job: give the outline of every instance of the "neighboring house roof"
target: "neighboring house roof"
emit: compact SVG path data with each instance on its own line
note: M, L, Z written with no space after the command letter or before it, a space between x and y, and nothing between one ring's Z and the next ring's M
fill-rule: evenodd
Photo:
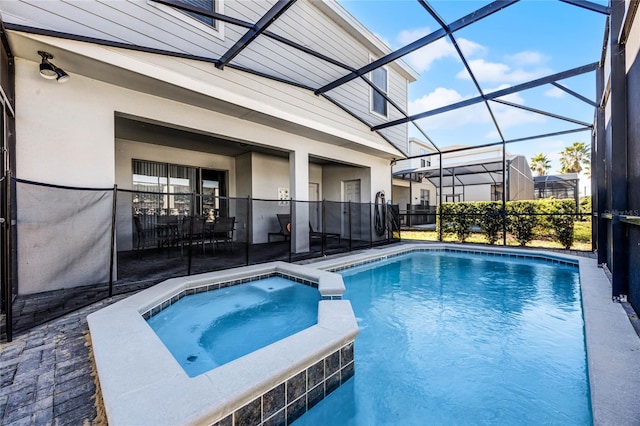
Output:
M578 173L567 173L565 174L535 176L533 181L537 184L556 182L579 180Z
M442 171L443 182L441 186L440 181L440 169L439 165L434 165L425 167L421 167L394 172L394 177L418 181L424 179L428 179L435 187L442 186L444 187L456 185L472 186L475 185L498 184L502 184L502 169L503 163L502 156L496 157L466 161L453 161L443 164ZM524 157L520 155L507 155L506 159L508 163L519 157Z

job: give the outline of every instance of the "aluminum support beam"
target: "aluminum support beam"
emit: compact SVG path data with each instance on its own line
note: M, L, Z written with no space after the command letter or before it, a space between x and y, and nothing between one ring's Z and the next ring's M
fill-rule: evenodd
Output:
M606 147L605 110L605 105L596 109L595 124L595 151L592 151L592 180L595 180L596 189L592 194L592 208L597 214L597 234L596 239L597 257L597 261L599 265L607 263L607 248L608 244L607 240L608 232L607 233L608 224L603 215L606 209L607 201L606 174L607 174L605 153ZM597 95L599 96L605 91L604 72L604 65L597 69L596 75Z
M407 122L424 118L475 104L484 101L485 99L490 100L547 84L560 80L572 77L594 71L599 64L596 62L544 77L504 89L493 92L482 97L482 96L465 100L452 104L410 116L409 119L400 119L373 127L372 130L377 130L402 124Z
M498 103L520 109L532 112L561 120L567 121L572 123L581 125L590 128L594 125L579 120L559 115L545 111L530 107L498 99L494 99L491 101Z
M506 181L507 177L506 172L506 143L507 142L503 141L502 146L502 198L501 203L502 217L503 245L506 246L507 244L507 226L506 203Z
M322 87L315 92L318 95L333 89L350 81L398 59L412 52L438 40L447 35L447 31L441 28L385 56ZM491 15L517 2L519 0L497 0L461 18L449 25L450 32L454 32Z
M293 5L296 0L278 0L278 2L261 17L256 24L243 35L220 59L216 66L217 68L222 69L236 56L242 52L247 46L261 34Z
M556 87L575 97L580 100L594 107L597 107L597 103L564 86L556 82L552 82L551 84Z
M170 0L153 0L157 3L160 3L181 10L199 14L234 25L249 29L251 29L255 24L225 15L190 6L186 4ZM324 55L313 50L267 30L261 34L267 37L300 51L322 60L349 71L353 71L353 68L331 57Z
M438 235L438 240L441 241L443 240L443 226L442 215L443 193L443 188L442 190L443 182L443 158L442 151L439 152L439 185L438 183L439 197L438 208L437 210L439 218Z
M584 0L559 0L562 2L583 8L588 10L607 15L611 15L611 8L607 6L603 6L599 4L590 1Z
M309 48L292 41L270 31L264 30L261 34L311 56L329 63L338 67L352 72L356 71L356 69L331 57L324 55ZM174 1L168 0L159 0L157 2L182 10L203 15L228 23L250 29L255 26L251 23L217 13L198 8ZM384 92L368 79L364 76L360 76L373 90L380 95L405 117L409 117L406 111L405 111ZM211 60L218 68L222 69L224 65L229 66L228 62L223 63L223 57L219 60ZM435 148L438 149L425 132L415 123L413 123L421 134L430 141ZM252 70L242 67L236 66L233 68L256 74L258 74ZM292 82L281 80L283 82L312 90L315 90ZM274 78L265 74L260 74L264 77Z
M483 97L485 105L497 131L500 137L500 139L504 141L504 136L501 130L489 103L484 97L484 93L479 84L469 64L459 46L454 36L445 22L433 8L424 0L419 0L419 2L438 23L441 27L447 31L447 34L456 51L473 82L479 94Z

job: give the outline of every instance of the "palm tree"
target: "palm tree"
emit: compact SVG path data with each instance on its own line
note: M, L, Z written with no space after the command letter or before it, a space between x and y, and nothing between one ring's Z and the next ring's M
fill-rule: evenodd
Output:
M536 176L542 176L547 174L547 172L551 167L550 161L545 154L539 153L531 158L530 169L538 175Z
M562 167L559 173L580 173L583 169L583 165L590 165L590 150L584 142L575 142L570 146L565 148L561 153L560 163Z

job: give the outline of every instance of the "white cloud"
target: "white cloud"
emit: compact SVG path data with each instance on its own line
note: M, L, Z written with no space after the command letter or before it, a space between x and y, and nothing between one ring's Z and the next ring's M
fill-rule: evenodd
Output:
M500 136L499 135L498 131L494 129L486 134L485 133L485 138L488 139L494 140L498 140Z
M409 102L409 114L419 113L455 103L463 99L463 96L453 89L448 89L443 87L439 87L432 92L413 101Z
M478 81L487 82L501 82L518 83L535 79L548 73L550 71L545 68L538 68L531 71L527 71L521 68L512 69L508 64L486 61L483 59L468 60L470 67ZM460 79L470 80L468 73L463 69L455 76Z
M432 64L437 60L445 58L456 58L457 55L453 46L448 43L444 39L440 39L426 46L411 53L405 57L406 61L415 69L419 72L423 72L429 70Z
M429 117L420 121L421 126L428 130L449 127L453 122L457 126L462 126L468 124L492 124L491 118L486 107L482 102L470 106ZM452 104L473 97L463 95L453 89L441 87L409 103L409 115L416 114ZM491 108L501 129L532 123L542 123L547 120L544 116L505 105L490 103ZM518 104L525 104L524 100L519 94L515 93L500 98ZM494 130L484 136L491 139L499 138L498 132ZM492 91L503 89L509 85L502 85Z
M453 45L446 38L442 38L419 49L404 57L407 62L415 69L420 72L429 70L434 61L445 58L460 59ZM411 30L403 30L398 34L397 39L399 47L405 46L431 33L429 26ZM466 57L482 54L486 52L486 47L467 39L461 38L456 40L460 48Z
M498 99L518 104L525 104L525 101L520 94L517 92L496 98ZM511 85L507 84L502 84L497 87L485 89L484 92L485 95L511 87Z
M564 97L566 93L562 90L556 87L554 87L544 92L544 95L548 97L555 98L560 98Z
M499 126L503 129L514 127L525 124L536 123L542 123L546 122L546 118L542 115L530 112L513 107L494 103L491 106Z
M486 47L467 39L463 38L459 38L456 40L461 50L466 58L477 55L481 56L487 54L487 49Z
M542 54L538 52L532 51L523 51L517 53L513 55L508 55L505 57L506 61L513 64L517 66L538 65L542 64L547 62L548 58Z
M476 104L471 106L432 116L425 119L419 120L421 127L428 130L450 127L454 122L456 126L462 126L468 124L480 124L488 122L490 119L485 106L481 104ZM440 87L430 93L409 103L409 114L414 114L423 112L455 103L470 97L461 95L457 90Z
M397 42L404 46L414 41L431 33L433 31L428 27L424 27L411 30L404 30L399 33L397 37Z

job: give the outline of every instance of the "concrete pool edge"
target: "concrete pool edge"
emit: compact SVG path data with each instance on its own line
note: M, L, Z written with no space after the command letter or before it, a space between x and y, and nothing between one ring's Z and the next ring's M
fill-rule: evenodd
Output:
M322 296L334 297L343 293L344 286L339 275L303 266L277 262L168 280L92 314L87 317L92 340L92 346L108 421L112 424L211 424L255 401L270 391L324 359L342 352L352 344L359 330L350 303L345 300L320 300L317 324L282 340L196 377L190 378L143 319L142 313L186 289L206 285L213 282L231 281L276 272L316 281ZM349 378L353 373L353 361L350 366L341 364L337 376ZM336 374L325 378L327 386L334 386Z
M527 257L540 257L555 260L565 260L578 266L580 274L580 284L582 300L592 412L594 425L640 425L640 403L638 399L640 392L640 371L637 367L640 363L640 341L622 305L611 300L611 284L602 269L598 267L596 259L540 250L509 248L465 244L464 246L447 243L402 243L394 246L367 250L355 255L350 255L334 259L311 262L307 265L326 270L339 270L343 268L420 250L446 250L483 253L506 254Z

